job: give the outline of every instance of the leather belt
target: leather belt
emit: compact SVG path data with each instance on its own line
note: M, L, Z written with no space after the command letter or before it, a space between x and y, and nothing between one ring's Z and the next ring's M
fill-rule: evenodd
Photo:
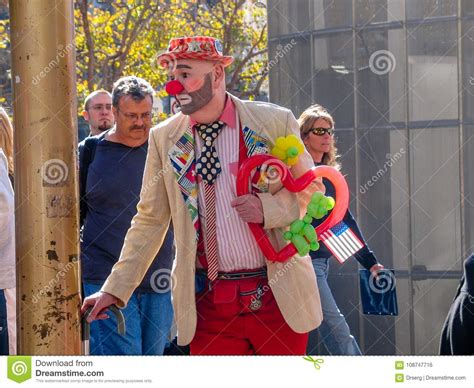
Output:
M226 272L219 272L217 278L219 280L236 280L266 276L267 276L267 271L266 267L260 269L252 271ZM199 276L200 275L207 277L207 269L197 269L196 272Z

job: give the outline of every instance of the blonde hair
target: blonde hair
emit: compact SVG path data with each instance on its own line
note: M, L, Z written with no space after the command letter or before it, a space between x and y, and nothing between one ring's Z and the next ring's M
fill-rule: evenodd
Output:
M14 171L13 158L13 128L7 113L4 108L0 108L0 148L2 148L7 158L8 162L8 170L10 175L13 175Z
M301 115L298 120L299 128L300 126L300 136L303 140L307 138L316 120L322 119L329 123L333 129L336 123L333 118L327 110L322 106L318 104L314 104L306 109ZM334 137L332 137L331 145L329 152L323 154L321 164L330 166L334 167L339 170L340 169L340 165L337 160L339 156L337 153L337 149Z

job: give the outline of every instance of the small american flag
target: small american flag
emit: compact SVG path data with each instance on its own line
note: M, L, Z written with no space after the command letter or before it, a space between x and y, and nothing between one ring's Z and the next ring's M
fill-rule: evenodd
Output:
M321 240L333 254L337 259L341 264L364 246L357 236L352 231L342 220L341 222L328 230L321 235Z

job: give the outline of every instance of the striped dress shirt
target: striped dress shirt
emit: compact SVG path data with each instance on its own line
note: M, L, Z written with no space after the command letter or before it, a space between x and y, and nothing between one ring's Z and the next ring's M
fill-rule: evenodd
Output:
M236 210L231 207L231 203L236 197L236 181L239 159L239 132L240 128L239 119L233 102L228 96L224 110L219 119L226 124L215 141L214 145L218 154L222 170L215 183L216 203L216 216L217 238L219 271L226 272L259 268L265 266L265 258L258 246L246 222L242 221ZM204 185L201 178L197 175L199 198L199 215L205 242L206 240L206 227ZM194 132L194 136L196 143L196 160L199 158L202 146L202 139ZM191 119L190 125L193 126L197 123Z

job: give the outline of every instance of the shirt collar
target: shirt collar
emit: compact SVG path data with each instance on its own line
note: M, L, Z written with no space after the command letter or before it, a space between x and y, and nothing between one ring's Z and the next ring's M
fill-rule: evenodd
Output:
M236 121L236 110L235 105L229 95L227 93L226 97L226 101L224 109L221 115L218 120L224 122L228 127L233 128L237 128ZM198 123L190 117L190 123L191 127L193 127Z

